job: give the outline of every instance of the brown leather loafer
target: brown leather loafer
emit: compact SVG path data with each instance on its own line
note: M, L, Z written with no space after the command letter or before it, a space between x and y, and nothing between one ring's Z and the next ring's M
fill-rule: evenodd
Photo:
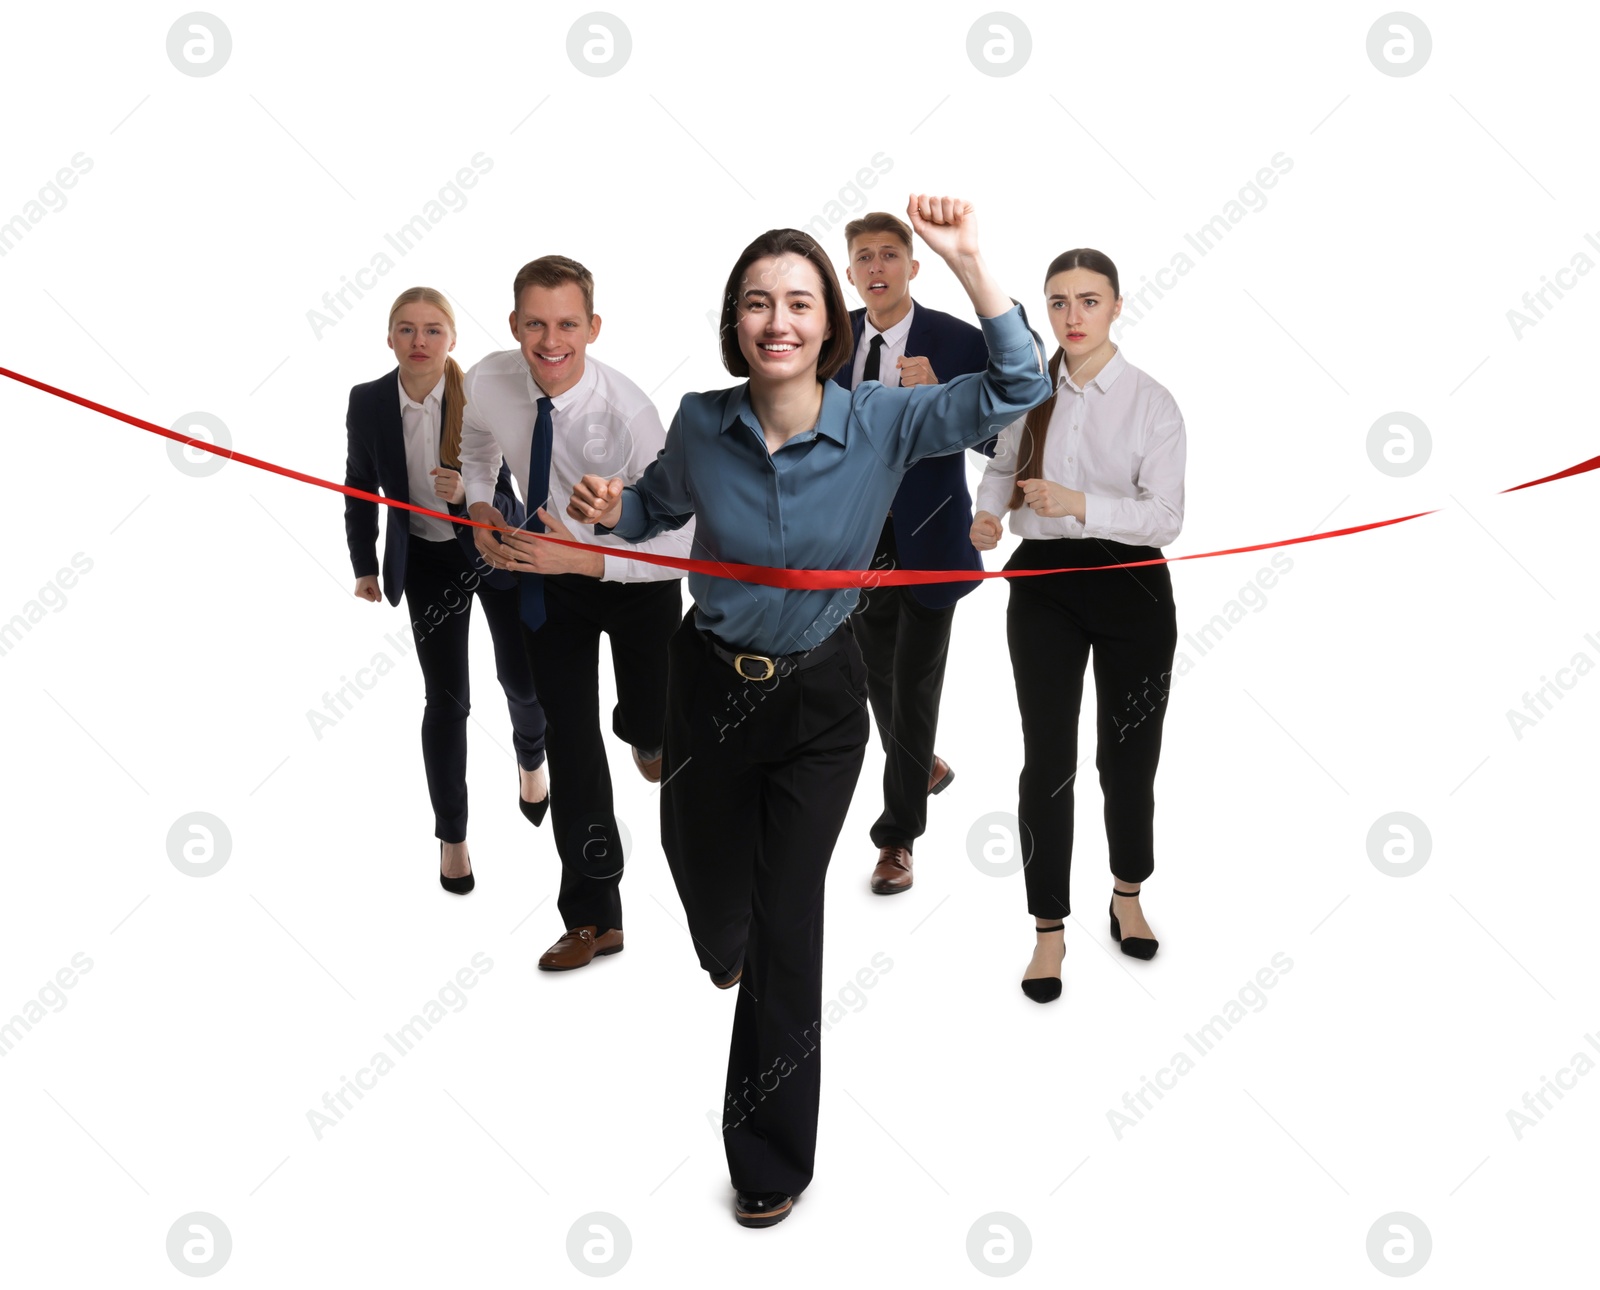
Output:
M658 754L654 759L646 760L641 757L639 749L635 746L631 750L635 765L646 780L653 783L659 783L661 779L663 756Z
M912 853L908 848L897 846L885 846L880 849L878 862L871 876L870 889L877 894L896 894L910 889L913 885L912 864Z
M594 957L612 954L623 950L623 933L621 929L610 929L602 936L596 936L597 928L593 924L568 930L538 959L538 969L550 971L564 971L586 966Z
M928 791L930 795L935 795L943 791L953 781L954 775L950 766L936 754L930 774Z

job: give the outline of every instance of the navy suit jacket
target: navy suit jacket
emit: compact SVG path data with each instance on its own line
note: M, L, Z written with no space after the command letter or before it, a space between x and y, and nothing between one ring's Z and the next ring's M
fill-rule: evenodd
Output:
M964 453L920 459L905 474L890 508L900 566L909 569L982 569L981 557L971 543L972 503L966 480ZM904 354L927 358L941 384L961 374L984 372L988 364L987 347L980 328L915 301ZM931 608L948 608L979 585L969 581L908 587L917 601ZM833 379L849 390L854 361L864 330L866 309L851 311L854 344L850 358ZM974 449L993 457L996 440L992 438Z
M348 446L345 485L463 517L468 513L464 504L445 503L436 495L410 499L397 367L381 378L352 387L347 415ZM376 550L379 503L345 496L345 531L354 573L358 578L380 573ZM387 513L380 588L391 604L398 604L405 582L410 512L382 506ZM474 528L454 524L455 537L461 544L474 571L491 586L506 591L518 584L515 572L489 568L477 553ZM525 521L525 509L515 493L511 474L502 458L495 487L494 504L511 527L521 527ZM440 421L443 426L449 398L441 398Z

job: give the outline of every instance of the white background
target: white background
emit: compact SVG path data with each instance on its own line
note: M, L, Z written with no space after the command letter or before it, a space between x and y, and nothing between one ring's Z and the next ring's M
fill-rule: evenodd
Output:
M1423 8L1433 54L1414 76L1382 75L1365 53L1379 5L1020 6L1033 52L1013 76L980 75L965 50L979 5L621 6L633 54L614 76L582 75L565 53L573 7L227 5L232 56L214 76L180 75L164 46L180 8L141 4L7 14L0 221L19 214L78 152L93 166L0 260L0 365L169 427L197 409L222 418L238 451L342 480L347 389L393 367L383 332L394 293L426 282L457 301L463 364L506 345L511 275L528 258L561 251L593 268L604 329L593 351L650 390L668 419L681 393L729 385L706 315L739 248L764 228L808 223L832 202L901 212L913 188L973 199L994 270L1042 327L1042 270L1065 247L1103 248L1135 289L1281 151L1293 170L1119 343L1178 399L1190 435L1186 528L1169 555L1261 542L1438 507L1410 524L1290 549L1290 573L1176 684L1158 784L1157 866L1144 903L1163 948L1147 965L1115 953L1103 913L1110 883L1091 762L1079 782L1077 878L1061 1002L1037 1008L1016 987L1033 942L1020 875L996 879L968 858L973 822L1014 805L1021 750L999 584L984 585L959 609L938 744L958 778L932 805L913 892L889 901L867 892L882 762L874 740L831 872L824 990L835 999L879 952L894 964L828 1033L817 1176L788 1222L762 1233L735 1226L715 1112L733 1003L699 972L658 842L657 797L612 740L619 815L630 830L626 952L569 975L533 970L558 927L552 837L515 813L508 725L481 616L473 634L472 897L441 893L417 736L423 694L402 611L354 600L339 495L232 463L203 479L175 469L162 439L7 380L0 389L10 454L0 621L25 609L77 552L93 565L2 657L8 834L0 1018L19 1012L78 951L94 965L0 1061L4 1280L13 1286L176 1285L164 1241L181 1214L215 1214L234 1240L218 1285L587 1285L565 1251L573 1222L597 1210L627 1226L631 1284L982 1284L966 1236L979 1216L1002 1211L1032 1233L1019 1283L1353 1286L1384 1281L1365 1250L1375 1220L1403 1210L1432 1233L1431 1283L1492 1286L1588 1276L1600 1073L1587 1074L1518 1139L1506 1113L1600 1038L1592 955L1594 722L1600 674L1590 673L1519 739L1505 714L1580 653L1600 664L1591 546L1597 475L1496 495L1596 453L1590 384L1600 274L1586 277L1518 339L1505 313L1600 234L1593 152L1595 12L1543 4ZM466 1001L319 1142L305 1116L480 951L494 961ZM319 339L306 316L479 151L494 162L467 200ZM1280 951L1294 963L1252 1012L1119 1139L1107 1117ZM1269 562L1261 552L1173 566L1181 632L1196 632ZM1425 468L1394 479L1367 458L1368 428L1395 409L1421 417L1434 439ZM194 810L220 817L232 840L227 865L198 879L168 860L168 829ZM1425 821L1432 854L1409 878L1379 872L1366 836L1391 811ZM380 652L397 664L335 728L314 736L305 713ZM944 266L924 252L917 299L970 313ZM894 163L875 191L840 193L880 151Z

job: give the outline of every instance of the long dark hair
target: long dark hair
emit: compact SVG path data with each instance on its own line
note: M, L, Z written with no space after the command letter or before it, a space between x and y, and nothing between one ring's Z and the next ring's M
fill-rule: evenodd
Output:
M1044 457L1044 444L1056 399L1055 388L1066 355L1059 345L1049 360L1048 371L1053 391L1049 398L1026 414L1011 498L1007 510L1015 510L1023 504L1023 490L1019 481L1033 476L1036 464L1042 469ZM1056 274L1075 268L1083 268L1104 275L1111 284L1114 299L1121 299L1118 271L1112 260L1102 252L1091 248L1076 248L1061 253L1050 263L1045 276L1045 286Z
M720 330L721 353L725 367L735 377L749 377L749 365L739 345L737 330L737 314L741 284L746 271L757 259L789 253L802 257L814 266L822 283L830 333L820 352L816 372L819 383L829 381L854 354L854 337L848 307L830 259L813 237L803 231L791 228L768 230L749 244L740 255L728 277L723 296Z

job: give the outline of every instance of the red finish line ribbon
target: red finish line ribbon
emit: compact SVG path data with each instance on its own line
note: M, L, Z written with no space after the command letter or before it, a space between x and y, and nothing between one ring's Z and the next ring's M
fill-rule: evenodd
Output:
M1507 493L1574 476L1600 468L1600 455L1561 471L1526 482L1501 491Z
M548 534L501 528L329 481L184 435L0 366L0 375L127 424L230 460L370 502L416 512L456 524L500 532L518 532L583 551L612 555L684 571L783 589L837 589L979 581L1101 569L1130 568L1231 555L1341 537L1407 522L1437 512L1433 510L1292 538L1190 554L1082 568L1010 570L800 570L682 558L561 539ZM1565 469L1500 491L1508 493L1600 469L1600 455Z

